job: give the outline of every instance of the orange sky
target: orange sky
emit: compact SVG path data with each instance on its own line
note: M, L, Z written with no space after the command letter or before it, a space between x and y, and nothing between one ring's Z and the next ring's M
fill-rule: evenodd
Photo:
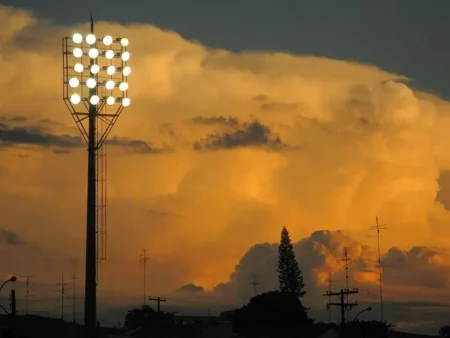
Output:
M362 255L361 244L371 247L368 257L373 271L376 238L366 229L374 224L376 213L390 227L382 233L383 252L394 246L407 251L414 246L423 246L424 251L412 252L408 267L410 274L436 271L444 278L439 286L421 290L427 299L441 299L448 282L450 258L440 249L429 257L427 248L445 248L450 238L450 215L437 200L440 173L450 169L449 104L431 95L417 92L395 80L408 80L372 66L321 58L272 53L233 53L206 47L150 25L123 26L101 22L96 25L96 33L129 37L133 73L130 77L131 106L124 111L110 137L147 141L148 147L171 150L163 153L138 152L126 147L108 147L109 221L108 260L101 263L100 289L140 294L139 256L145 247L149 255L149 289L160 293L169 292L184 284L192 282L210 289L220 283L229 281L235 266L250 247L258 243L278 241L281 227L287 226L295 242L318 230L344 230L351 242L329 235L340 243L337 248L321 252L328 260L314 266L315 281L320 284L341 254L344 246L353 247L353 257ZM83 274L84 259L86 151L80 148L61 155L57 146L17 143L0 146L0 198L1 228L18 234L27 244L2 248L14 260L0 265L0 272L34 276L42 282L57 283L61 272ZM34 18L32 14L0 6L0 90L0 126L32 128L48 135L79 135L62 99L61 37L88 30L86 25L75 27L57 27ZM407 294L413 277L399 281L400 277L387 283L395 284ZM354 273L360 283L377 281L374 273ZM234 137L236 148L224 147ZM285 146L274 146L278 137ZM218 119L214 117L230 117L237 120ZM259 146L248 146L259 139ZM245 272L250 277L252 266Z

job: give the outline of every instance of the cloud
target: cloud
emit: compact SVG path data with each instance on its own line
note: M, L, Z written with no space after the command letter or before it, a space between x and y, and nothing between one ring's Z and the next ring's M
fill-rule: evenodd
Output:
M191 283L183 285L179 289L179 291L183 292L187 292L192 293L192 292L196 293L199 292L203 292L204 290L204 288L200 286L198 286L192 283Z
M20 237L17 233L8 230L2 229L0 229L0 237L6 244L11 245L23 245L28 243Z
M415 285L401 287L391 283L392 293L399 300L408 299L435 301L445 296L446 272L432 282L425 280L428 272L430 281L438 270L446 271L448 258L439 248L446 247L450 238L450 215L444 206L450 192L442 178L450 168L449 103L434 96L417 91L400 75L387 72L374 66L316 57L265 52L232 52L211 48L185 39L175 32L144 24L123 25L100 21L96 26L97 33L126 36L130 39L131 65L130 87L131 105L125 109L108 140L121 146L108 146L108 260L100 264L99 287L125 293L141 294L141 274L137 262L142 248L147 248L150 258L148 279L154 293L163 294L189 283L234 294L236 299L243 299L253 292L249 279L254 272L265 288L277 283L259 265L274 260L270 244L260 246L234 269L246 252L256 244L277 242L281 225L287 226L293 239L308 238L297 246L298 257L312 257L302 266L308 283L325 287L329 269L342 286L342 267L336 261L347 245L352 259L352 279L364 285L364 295L373 300L377 299L376 238L368 230L377 215L389 227L381 235L382 250L393 265L393 256L407 257L403 268L386 268L386 281L397 279L400 284L407 282L396 276L401 270L406 275L422 274ZM61 97L61 37L88 30L88 23L74 27L55 26L23 10L0 6L0 67L4 70L0 82L1 138L6 139L8 146L0 148L0 212L8 230L27 235L27 240L64 258L42 271L34 270L33 251L14 251L15 262L0 267L6 274L15 269L26 272L31 270L41 282L56 283L69 257L83 263L84 250L86 193L86 150ZM418 267L428 254L435 263ZM81 275L82 264L69 268Z

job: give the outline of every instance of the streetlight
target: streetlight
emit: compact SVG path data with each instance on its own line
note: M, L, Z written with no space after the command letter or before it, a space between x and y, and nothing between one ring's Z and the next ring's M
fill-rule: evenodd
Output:
M15 276L11 276L11 277L3 282L0 287L0 292L6 283L7 284L9 282L15 282L17 281L17 277Z
M355 322L359 315L366 311L371 311L372 309L371 305L370 307L369 305L368 307L362 310L358 313L357 314L352 321L353 322Z
M90 33L84 36L78 33L70 37L63 38L63 98L88 148L88 161L86 249L84 323L87 338L92 338L96 336L96 298L97 276L97 262L106 258L106 229L106 219L103 214L105 205L105 186L97 186L106 179L98 179L98 166L105 170L103 163L97 163L102 156L102 146L121 113L124 107L128 107L131 101L128 95L128 76L132 73L129 64L130 54L127 49L129 42L127 38L115 38L109 35L101 37L94 36L94 22L91 16Z

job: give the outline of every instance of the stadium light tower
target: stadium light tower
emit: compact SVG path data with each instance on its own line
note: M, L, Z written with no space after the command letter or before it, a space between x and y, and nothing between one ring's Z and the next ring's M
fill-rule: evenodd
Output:
M99 214L104 212L105 203L100 202L105 200L105 179L99 179L99 170L102 147L108 135L124 108L129 106L131 102L128 96L128 77L132 71L128 64L130 54L127 49L129 39L106 36L98 37L94 35L94 22L91 16L91 26L90 33L85 36L77 33L70 37L65 37L62 42L63 52L63 98L81 134L87 145L88 153L87 199L86 255L84 323L87 337L92 338L96 337L96 299L97 277L97 263L106 258L106 249L105 238L99 235L105 236L106 215L99 222Z

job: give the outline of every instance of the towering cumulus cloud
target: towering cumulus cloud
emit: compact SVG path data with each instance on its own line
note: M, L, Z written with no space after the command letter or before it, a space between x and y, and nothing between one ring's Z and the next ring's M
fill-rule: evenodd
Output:
M448 284L445 277L426 282L422 271L436 271L449 265L447 255L439 249L450 239L448 205L450 191L445 189L445 176L450 168L450 104L431 95L415 91L406 77L386 72L373 66L315 57L259 52L234 53L206 47L150 25L129 25L101 22L96 27L97 34L123 35L129 38L133 73L130 79L131 107L126 110L113 130L108 147L109 201L108 260L100 265L101 289L132 293L140 293L138 260L141 249L146 248L150 254L149 277L152 292L166 293L188 284L181 292L226 289L239 285L236 265L250 248L259 243L278 241L281 226L287 226L294 241L305 238L298 247L299 253L314 252L317 261L300 264L308 277L310 288L326 285L328 271L342 253L344 241L361 262L356 279L360 283L376 283L375 233L368 231L377 216L390 227L382 235L382 249L391 265L403 261L405 277L386 279L394 283L412 283L440 288ZM0 6L0 191L0 210L6 245L0 250L13 250L19 262L14 266L0 267L6 275L14 267L20 275L34 274L42 281L55 283L66 261L81 274L84 251L86 156L85 148L62 100L61 37L88 30L87 24L76 27L58 27L34 17L32 13ZM48 251L58 255L58 263L45 265L47 271L36 271L37 260L47 261ZM269 245L253 248L252 255L273 255L273 248ZM420 280L411 276L421 273ZM26 260L32 253L34 261Z

